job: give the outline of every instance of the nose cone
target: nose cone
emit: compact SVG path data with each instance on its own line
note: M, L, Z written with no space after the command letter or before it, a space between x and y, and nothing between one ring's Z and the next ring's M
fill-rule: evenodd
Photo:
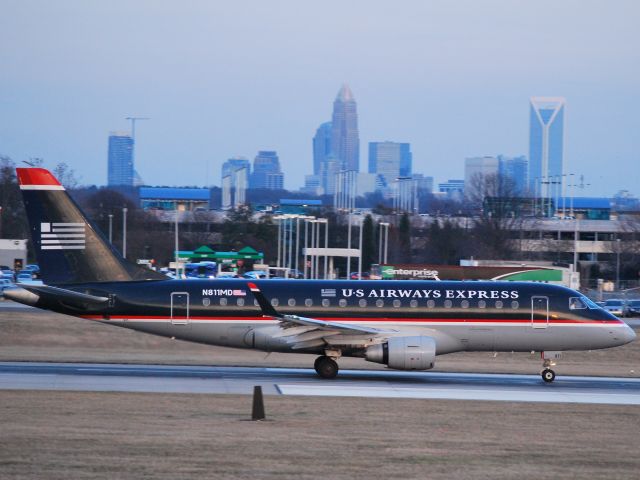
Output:
M637 335L633 329L627 325L624 333L626 342L624 343L629 343L635 340Z

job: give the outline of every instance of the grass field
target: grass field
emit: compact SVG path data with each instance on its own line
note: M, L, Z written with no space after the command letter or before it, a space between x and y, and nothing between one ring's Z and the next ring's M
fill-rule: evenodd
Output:
M183 478L332 479L452 479L550 478L561 479L637 479L640 466L638 440L640 425L640 407L417 400L303 398L272 396L266 398L268 422L249 422L250 396L36 392L0 392L0 476L3 480L14 479L136 478L173 479Z

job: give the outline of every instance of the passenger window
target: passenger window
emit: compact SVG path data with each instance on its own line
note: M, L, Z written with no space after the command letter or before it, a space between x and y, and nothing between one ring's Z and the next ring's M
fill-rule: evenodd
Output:
M367 301L364 299L360 299L359 302L359 306L362 307L366 307L367 305Z
M346 299L340 299L339 301L339 305L340 307L344 307L348 304L347 303Z
M569 309L572 310L581 309L585 309L588 307L585 303L581 298L577 297L571 297L569 300Z
M469 301L467 300L462 300L461 305L462 308L466 308L465 309L469 307Z
M328 299L323 299L322 302L322 306L325 307L329 307L330 305L330 300Z
M274 306L274 307L279 305L279 300L276 298L272 298L271 301L272 306Z
M209 298L205 297L202 301L203 306L207 307L209 306L211 302Z
M259 307L259 303L255 298L253 302L255 307Z
M292 307L296 305L296 303L295 299L291 298L288 301L288 305Z
M395 308L399 308L401 305L401 301L396 299L396 300L393 301L393 305Z
M416 308L418 304L417 299L416 301L415 299L410 301L410 307L415 308Z
M503 302L499 300L498 299L495 303L495 307L498 309L502 309L503 307Z
M450 300L445 300L444 305L445 308L451 308L452 306L452 301Z
M219 302L221 306L226 306L227 304L227 298L223 298L225 297L221 298L220 298Z
M313 303L312 299L307 298L305 301L305 306L310 307L314 304Z
M486 302L483 300L479 300L478 303L478 308L482 309L486 308Z
M435 301L433 300L428 300L427 303L427 307L430 308L434 308L435 306Z
M517 301L512 301L511 304L511 308L515 310L519 308L519 302Z
M244 306L245 302L245 299L243 298L238 298L237 301L237 305L240 306Z
M383 307L384 305L384 301L380 299L376 300L376 306L379 307Z

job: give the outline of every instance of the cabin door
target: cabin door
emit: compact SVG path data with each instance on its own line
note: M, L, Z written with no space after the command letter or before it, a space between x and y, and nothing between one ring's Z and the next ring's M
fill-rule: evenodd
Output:
M549 324L549 301L548 297L544 296L533 296L531 300L531 327L534 329L546 329Z
M174 325L187 325L189 322L189 292L171 292L171 323Z

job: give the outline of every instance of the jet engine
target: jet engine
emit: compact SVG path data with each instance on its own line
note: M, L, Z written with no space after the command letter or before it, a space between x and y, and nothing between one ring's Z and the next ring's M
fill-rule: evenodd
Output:
M367 361L384 364L391 368L401 370L425 370L433 368L435 362L436 350L436 343L434 338L426 336L414 336L410 337L390 337L387 342L368 347L365 352L365 357Z

